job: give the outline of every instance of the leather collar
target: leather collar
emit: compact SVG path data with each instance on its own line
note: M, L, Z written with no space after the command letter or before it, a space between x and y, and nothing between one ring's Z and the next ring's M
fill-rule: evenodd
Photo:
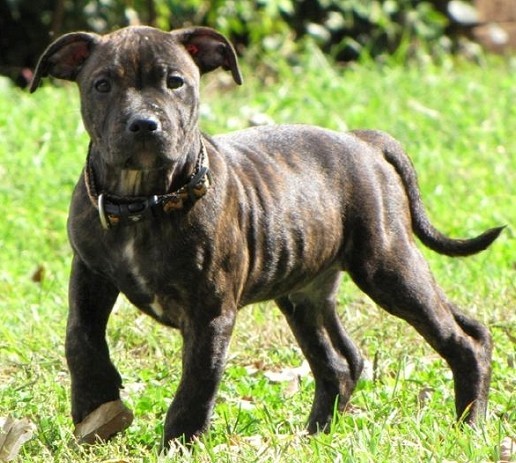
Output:
M104 192L98 193L90 157L91 149L89 150L86 165L83 171L83 176L89 199L99 213L99 218L103 228L108 229L122 225L129 225L137 223L151 217L157 217L163 212L169 214L177 210L181 210L188 202L192 204L205 195L209 186L209 169L208 158L205 146L201 138L201 147L194 172L190 176L186 184L173 192L162 195L142 196L130 196L126 197L113 195Z

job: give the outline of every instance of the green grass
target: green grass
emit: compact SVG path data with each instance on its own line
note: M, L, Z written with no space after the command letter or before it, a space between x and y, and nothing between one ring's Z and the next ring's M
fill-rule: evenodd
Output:
M514 280L516 247L514 242L516 149L516 66L512 63L489 59L484 66L448 61L439 66L356 65L346 69L333 68L317 53L291 68L275 62L276 75L253 78L253 70L244 67L245 85L236 89L219 73L207 78L204 86L202 128L210 134L245 127L249 120L263 113L277 122L311 123L340 130L366 127L386 130L402 141L417 167L424 199L434 223L451 236L470 236L494 225L509 225L489 251L468 259L451 259L425 251L439 283L464 310L490 326L495 341L493 382L487 423L477 429L458 430L454 425L452 379L446 366L407 325L380 311L347 280L342 286L340 312L345 323L367 358L375 363L374 379L361 380L347 414L336 420L330 434L308 438L301 432L311 404L313 382L310 376L302 377L299 390L292 392L290 383L271 383L264 373L302 364L302 356L280 314L271 303L243 309L239 319L224 380L219 393L212 428L192 453L182 453L183 461L229 461L279 462L324 461L359 462L471 462L498 461L501 438L516 435L515 370L516 294ZM67 308L66 291L70 252L65 233L68 199L84 162L87 139L81 124L76 91L72 86L58 89L47 86L31 96L0 82L0 416L28 417L38 426L37 435L22 448L20 461L43 462L158 461L157 451L164 415L180 376L180 335L153 322L121 300L110 321L109 336L113 359L122 373L126 389L123 396L137 416L133 424L123 435L102 446L80 447L73 445L69 412L69 379L63 354L63 342ZM420 407L417 397L424 388L432 388L428 400ZM41 282L33 282L36 271L44 272ZM248 366L260 367L251 375Z

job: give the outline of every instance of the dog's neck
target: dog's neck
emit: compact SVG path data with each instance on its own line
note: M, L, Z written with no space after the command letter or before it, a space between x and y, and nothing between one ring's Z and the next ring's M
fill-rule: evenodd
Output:
M198 156L194 157L190 155L184 157L184 162L174 164L174 168L146 170L104 169L106 166L99 162L97 157L97 168L101 175L95 173L95 152L91 146L83 173L84 183L89 198L92 204L98 211L101 224L104 229L109 229L114 226L134 224L150 217L156 217L163 213L168 214L184 208L186 203L192 205L199 199L205 195L209 186L209 160L204 143L200 139Z
M127 169L110 166L102 160L102 153L92 145L88 157L88 168L90 168L98 192L121 197L137 197L155 195L162 195L178 189L186 183L195 170L199 160L202 142L200 141L192 146L187 153L175 162L163 167L151 169Z

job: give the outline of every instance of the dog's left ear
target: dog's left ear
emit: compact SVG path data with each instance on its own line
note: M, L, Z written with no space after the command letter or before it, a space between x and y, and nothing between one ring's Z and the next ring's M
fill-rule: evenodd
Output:
M224 36L213 29L206 27L193 27L173 31L170 33L178 37L179 41L183 44L200 70L201 74L209 72L219 67L231 71L233 79L239 85L243 84L242 77L239 68L236 53L232 45Z

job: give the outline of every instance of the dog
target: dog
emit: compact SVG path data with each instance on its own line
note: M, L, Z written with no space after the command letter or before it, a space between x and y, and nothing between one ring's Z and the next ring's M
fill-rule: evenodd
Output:
M225 37L211 28L195 27L166 32L137 25L102 36L84 32L67 33L50 45L40 58L30 89L35 91L46 76L77 82L80 92L82 118L90 139L85 167L74 190L69 213L68 234L74 253L69 286L69 310L65 347L71 378L72 416L78 440L84 442L105 439L129 426L133 414L120 400L121 377L111 361L106 340L106 323L119 293L123 293L131 303L161 323L179 330L183 338L182 377L165 420L163 442L165 447L178 438L190 442L208 428L237 312L246 305L273 299L279 306L311 367L315 381L315 394L307 426L309 434L327 429L336 407L343 412L364 368L361 354L338 319L335 300L343 271L378 305L412 325L447 363L453 372L457 418L471 424L485 414L490 380L492 341L487 327L461 313L437 285L414 240L414 234L427 247L447 256L467 256L486 249L499 235L503 227L491 229L472 239L458 240L443 235L429 221L420 196L415 170L400 144L384 132L363 130L341 133L306 125L261 126L209 138L199 130L199 77L219 67L230 72L236 84L243 84L235 50Z

